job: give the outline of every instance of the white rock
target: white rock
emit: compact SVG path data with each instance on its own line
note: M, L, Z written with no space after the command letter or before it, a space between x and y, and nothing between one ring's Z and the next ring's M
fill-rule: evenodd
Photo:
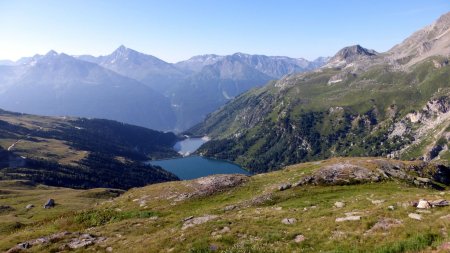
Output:
M304 241L306 239L303 235L299 234L301 235L297 235L294 240L296 243L300 243Z
M371 200L372 204L378 205L383 203L386 201L384 200L372 200L372 202Z
M334 205L335 207L340 208L344 207L345 205L345 203L343 202L337 201L339 202L335 202Z
M431 206L429 202L425 200L421 199L422 200L419 200L417 207L419 209L427 209L431 208Z
M337 217L335 221L337 222L352 221L359 221L361 218L361 216L349 216L345 217L342 217L338 218Z
M409 213L408 216L410 218L418 220L422 220L420 219L422 218L420 214L414 213Z

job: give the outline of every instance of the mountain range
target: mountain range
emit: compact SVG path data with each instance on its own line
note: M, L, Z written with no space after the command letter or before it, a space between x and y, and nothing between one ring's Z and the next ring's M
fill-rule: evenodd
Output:
M338 156L381 156L406 159L445 160L450 156L447 146L450 134L450 98L450 68L449 64L450 48L450 13L447 13L431 25L415 33L388 51L381 53L356 45L343 48L323 66L315 71L287 76L260 88L243 93L220 109L209 115L204 122L190 129L188 133L198 135L208 135L214 139L197 151L201 154L234 161L255 171L273 170L289 164Z
M96 57L88 55L72 56L51 51L46 54L23 58L15 62L7 61L0 61L0 107L8 110L45 115L68 115L111 119L164 131L182 131L200 122L207 114L212 112L238 95L252 88L264 85L267 81L289 74L312 70L324 64L328 58L320 58L311 62L304 59L297 59L286 57L273 57L238 53L226 56L211 55L195 56L188 60L172 64L152 56L121 46L109 55Z

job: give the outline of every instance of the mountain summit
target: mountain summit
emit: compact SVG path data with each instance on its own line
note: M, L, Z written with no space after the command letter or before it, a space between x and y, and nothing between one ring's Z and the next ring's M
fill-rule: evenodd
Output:
M354 46L349 46L342 49L335 54L324 67L325 68L335 67L342 68L353 62L366 59L370 59L370 58L375 56L379 54L376 51L371 49L367 49L359 45L352 45Z

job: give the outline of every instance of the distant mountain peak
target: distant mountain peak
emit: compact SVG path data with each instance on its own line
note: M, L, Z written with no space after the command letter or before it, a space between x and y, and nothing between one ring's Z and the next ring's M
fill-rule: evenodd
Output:
M58 54L56 51L52 50L50 50L46 55L45 53L45 57L52 56L57 56Z
M372 56L378 54L375 50L367 49L359 45L353 45L351 46L345 47L339 51L337 53L333 58L337 57L335 58L347 59L351 57L353 57L357 55L368 56Z
M333 67L343 68L356 61L360 60L369 59L373 57L378 55L379 53L374 50L365 48L359 45L353 45L351 46L345 47L338 51L328 62L323 68L335 68Z

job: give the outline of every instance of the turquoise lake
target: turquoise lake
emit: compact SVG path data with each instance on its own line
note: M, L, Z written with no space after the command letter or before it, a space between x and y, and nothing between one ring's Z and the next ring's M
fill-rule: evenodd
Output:
M200 156L186 156L186 157L162 160L149 161L150 164L159 166L166 170L171 172L183 180L187 180L217 174L234 174L236 173L249 175L248 172L238 165L224 160L212 159ZM201 138L190 138L179 142L174 147L174 149L183 155L193 154L206 140Z

